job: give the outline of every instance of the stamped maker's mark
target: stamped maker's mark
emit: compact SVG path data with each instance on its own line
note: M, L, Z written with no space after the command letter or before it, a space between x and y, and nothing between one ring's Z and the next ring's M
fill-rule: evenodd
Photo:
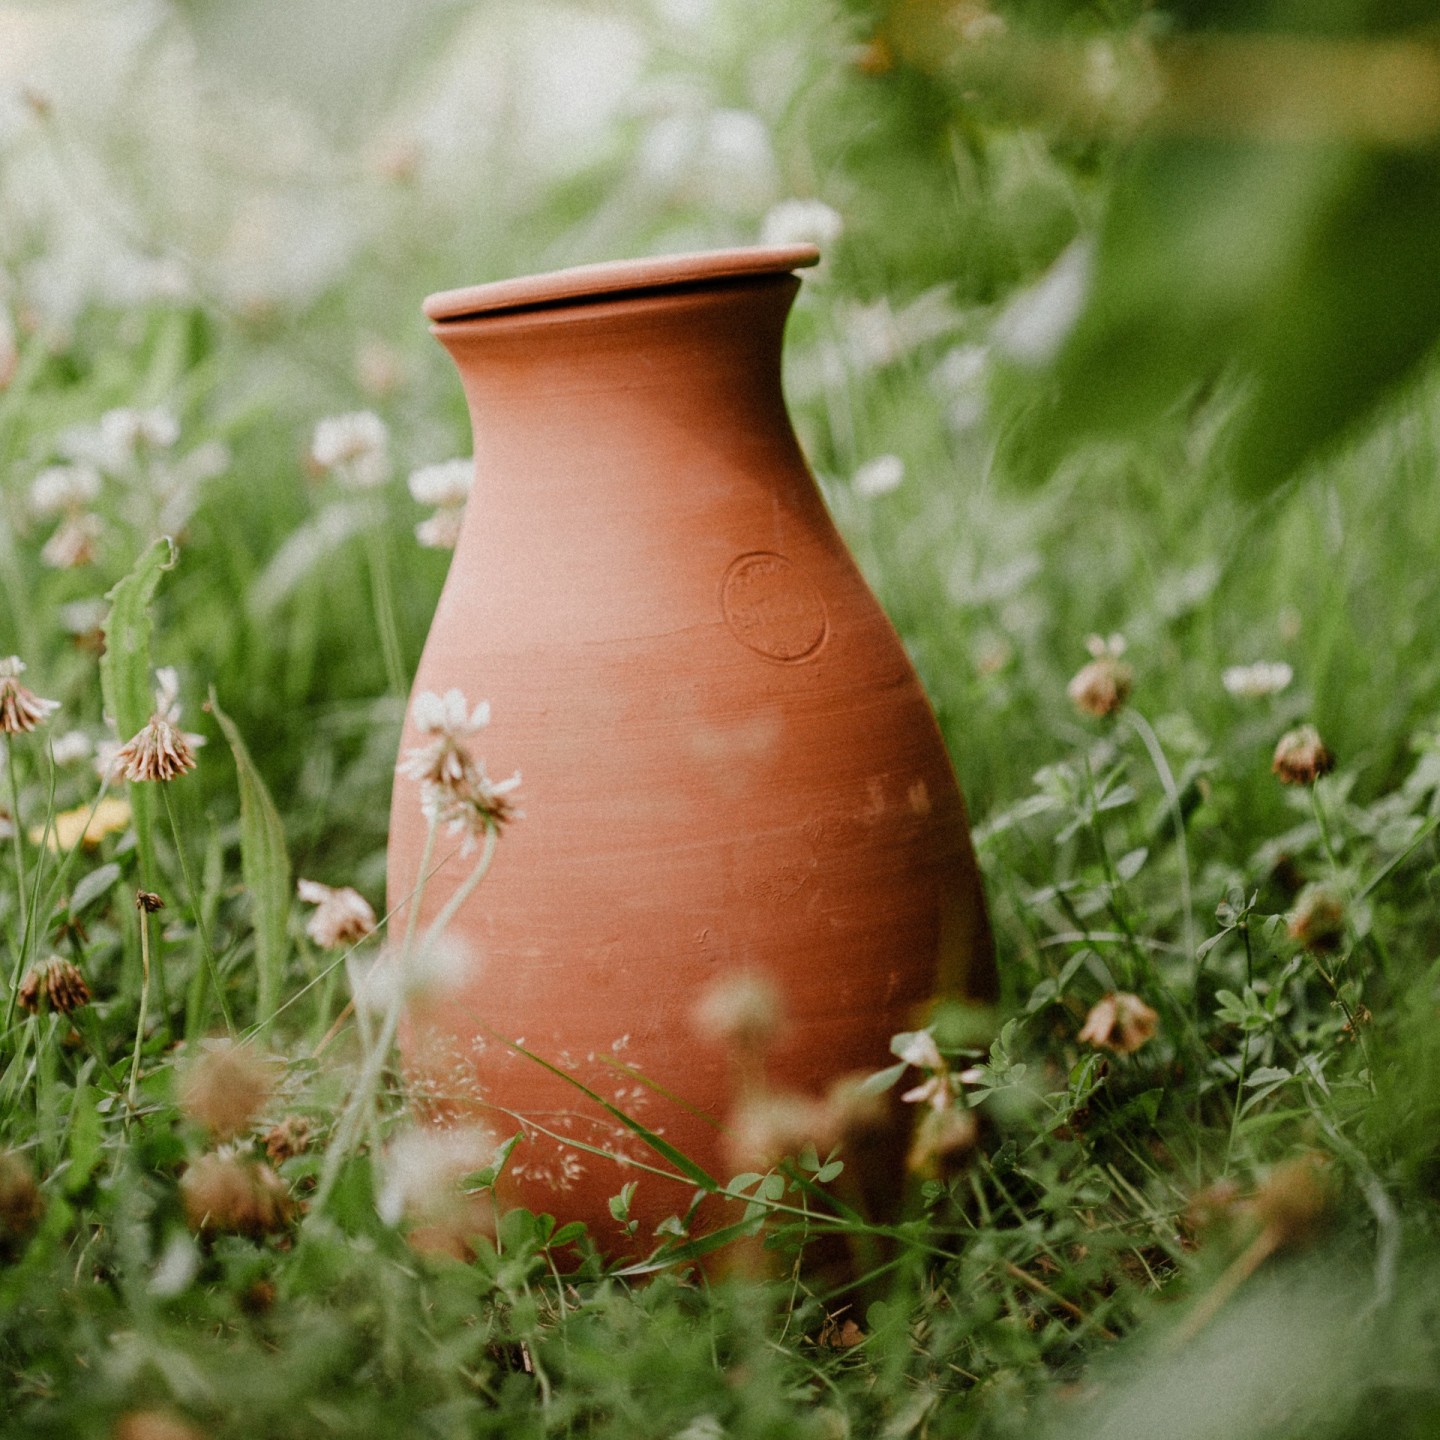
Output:
M813 583L787 558L774 552L758 551L741 555L727 568L721 590L722 609L729 628L741 643L766 658L786 663L802 662L817 653L828 632L828 617L822 597Z

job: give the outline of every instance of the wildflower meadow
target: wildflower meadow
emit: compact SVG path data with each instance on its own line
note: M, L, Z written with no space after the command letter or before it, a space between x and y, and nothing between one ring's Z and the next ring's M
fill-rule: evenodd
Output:
M0 1434L34 1438L614 1436L614 1440L1047 1440L1426 1440L1440 1433L1440 387L1440 64L1427 5L1123 0L435 0L399 7L372 0L6 0L0 34ZM631 1218L634 1183L695 1168L608 1096L634 1170L609 1203L624 1244L495 1199L534 1137L502 1115L429 1116L397 1047L413 1004L444 1005L464 967L506 985L446 932L461 904L482 905L492 862L550 800L490 739L490 695L409 691L471 491L470 428L458 380L419 310L430 291L610 258L805 240L820 245L786 332L786 400L828 508L921 674L966 797L996 939L1001 998L990 1008L939 998L875 1065L821 1095L790 1093L765 1071L784 1005L752 974L690 997L696 1042L724 1047L745 1084L723 1128L730 1173L705 1179L738 1218L717 1237L683 1203L657 1228ZM418 792L430 856L455 853L458 887L434 920L385 909L387 823L397 767ZM909 1117L884 1215L854 1204L846 1164L885 1105ZM656 777L615 766L614 806L641 805Z

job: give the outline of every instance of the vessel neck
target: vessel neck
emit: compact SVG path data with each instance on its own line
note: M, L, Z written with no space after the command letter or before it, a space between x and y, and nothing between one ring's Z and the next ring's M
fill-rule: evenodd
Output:
M470 409L479 473L484 475L486 453L509 451L512 440L606 451L645 449L651 436L693 430L697 443L719 446L762 432L790 434L779 378L784 324L800 282L790 274L713 281L575 303L536 306L432 326L458 367Z

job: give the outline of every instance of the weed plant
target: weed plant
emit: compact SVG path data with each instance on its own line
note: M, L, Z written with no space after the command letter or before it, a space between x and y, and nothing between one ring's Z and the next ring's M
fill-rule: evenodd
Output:
M1115 158L1104 146L949 108L944 87L858 51L856 18L832 17L821 46L790 6L629 14L662 120L617 112L581 159L519 180L524 108L495 123L480 178L463 186L421 139L368 154L288 111L247 119L270 162L253 168L201 113L216 95L173 21L136 39L107 103L33 90L1 140L30 200L0 227L6 282L0 368L0 662L0 725L0 1434L166 1440L188 1436L1003 1437L1431 1437L1440 1432L1440 929L1433 909L1439 820L1440 392L1422 381L1348 442L1258 500L1230 484L1226 443L1243 388L1227 378L1116 436L1075 442L1039 489L1011 475L1012 418L988 383L1012 298L1097 219ZM790 331L786 380L797 427L832 511L920 669L967 794L997 935L1004 998L993 1014L942 1003L874 1078L915 1116L900 1219L866 1228L834 1201L847 1153L776 1138L764 1165L726 1180L748 1208L729 1246L711 1251L678 1217L617 1265L563 1217L494 1210L490 1190L515 1147L417 1131L390 1042L433 936L384 932L384 828L406 694L448 561L440 540L464 494L439 466L469 447L458 384L417 317L425 290L574 260L772 237L799 218L827 232L832 261L804 291ZM260 224L314 178L291 235L331 250L270 274L220 222ZM464 767L476 881L505 837L506 787ZM809 1262L837 1232L866 1263L844 1281ZM85 270L69 230L78 210L104 231L107 261ZM900 175L914 185L914 215L867 211ZM431 713L431 736L469 752L466 714ZM157 133L190 118L185 145Z

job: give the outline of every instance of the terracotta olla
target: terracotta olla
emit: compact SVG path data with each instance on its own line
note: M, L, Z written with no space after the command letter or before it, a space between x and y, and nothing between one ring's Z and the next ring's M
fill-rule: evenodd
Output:
M837 1076L890 1064L888 1044L939 990L989 998L994 986L992 945L961 797L932 714L901 644L845 549L798 448L781 395L780 352L785 320L813 246L737 250L600 265L433 295L424 308L461 374L474 432L475 487L414 689L490 701L492 721L466 743L496 779L520 771L520 817L503 828L490 871L449 926L474 963L459 985L415 999L401 1039L411 1077L432 1111L484 1117L498 1136L525 1130L500 1188L502 1202L585 1222L604 1249L649 1248L655 1223L688 1208L697 1185L650 1173L676 1168L593 1098L536 1061L537 1055L649 1129L722 1182L734 1171L724 1129L746 1067L695 1027L696 1002L721 980L761 974L778 990L784 1019L767 1059L767 1084L818 1096ZM388 899L400 925L417 884L427 832L417 781L400 775L393 794ZM476 864L442 828L422 904L422 925L438 913ZM633 1179L633 1237L619 1230L608 1201ZM860 1175L873 1191L900 1186L893 1154L883 1172ZM725 1204L707 1200L700 1223L724 1223ZM421 745L411 706L403 746Z

